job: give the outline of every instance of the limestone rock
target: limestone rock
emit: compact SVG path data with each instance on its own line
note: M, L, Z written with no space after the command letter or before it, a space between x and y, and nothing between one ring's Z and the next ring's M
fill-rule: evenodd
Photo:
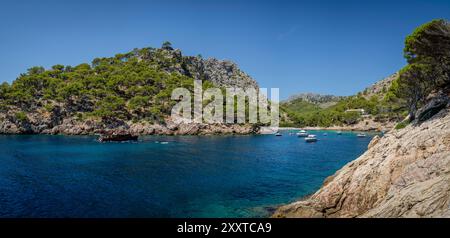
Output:
M375 135L370 142L368 146L368 149L370 149L374 146L379 142L380 138L378 135Z

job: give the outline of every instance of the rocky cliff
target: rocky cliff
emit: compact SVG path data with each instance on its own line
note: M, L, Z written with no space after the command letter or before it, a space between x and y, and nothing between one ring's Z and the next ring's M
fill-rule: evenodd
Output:
M391 75L379 81L378 81L369 87L366 88L362 93L362 94L365 98L369 99L373 96L376 96L380 98L383 98L390 87L392 83L399 75L398 73L395 73Z
M273 216L278 217L450 217L450 101L448 95L442 95L428 104L418 113L420 118L404 128L399 130L393 130L381 137L375 137L370 143L366 152L357 159L349 163L324 181L323 187L307 199L280 207Z
M144 60L149 60L158 61L160 68L169 73L176 72L186 76L188 76L198 80L206 80L211 82L218 87L234 87L247 88L249 87L258 88L257 82L239 68L237 64L228 60L219 60L215 58L211 58L205 59L200 56L183 56L181 50L168 48L164 49L154 49L150 48L146 54L138 57ZM166 63L169 59L170 63Z

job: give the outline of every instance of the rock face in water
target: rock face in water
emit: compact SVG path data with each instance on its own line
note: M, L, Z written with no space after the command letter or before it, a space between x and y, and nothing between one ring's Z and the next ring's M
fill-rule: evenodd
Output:
M381 138L375 137L369 145L369 149L362 156L346 165L332 176L326 179L321 189L305 200L296 202L279 208L273 216L278 217L450 217L450 110L447 103L446 108L440 111L429 119L421 123L417 122L399 130L393 130Z

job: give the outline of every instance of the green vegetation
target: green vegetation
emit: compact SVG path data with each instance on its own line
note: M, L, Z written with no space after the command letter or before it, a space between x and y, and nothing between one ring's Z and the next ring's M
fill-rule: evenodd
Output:
M306 102L300 99L281 104L281 111L288 116L289 120L282 120L282 126L294 126L298 127L313 126L317 126L324 127L354 124L358 122L363 116L360 112L346 111L350 109L364 109L365 113L374 117L374 119L379 121L392 119L401 117L402 111L400 110L394 110L395 107L378 97L374 96L369 99L367 99L361 95L357 95L348 97L339 101L335 104L326 108L321 108L317 105L312 103Z
M43 106L46 111L48 112L52 112L54 108L54 105L50 104L46 104Z
M414 120L416 112L426 101L428 96L438 90L448 88L450 84L450 23L444 20L434 20L417 28L405 41L404 55L407 60L408 65L399 72L399 77L393 81L389 88L383 87L379 95L375 95L369 98L364 97L368 92L360 93L342 100L330 107L321 109L317 105L299 100L282 104L281 110L286 116L282 118L282 126L320 126L324 127L336 125L353 124L361 119L361 114L352 112L344 112L348 109L363 109L376 121L394 120L399 122L409 113L409 121ZM406 122L398 123L396 128L402 128L406 126Z
M15 116L21 119L26 118L26 113L42 108L51 112L56 104L65 105L71 115L79 119L93 117L104 119L113 117L125 120L134 120L161 121L165 116L170 114L171 108L176 102L170 99L172 90L179 87L183 87L193 91L193 78L168 70L181 64L182 59L175 59L167 52L173 48L169 42L165 42L162 49L145 48L141 49L136 49L131 52L123 54L118 54L114 57L93 59L92 64L81 64L74 67L70 66L56 65L47 70L42 67L32 67L25 73L20 75L12 84L4 83L0 85L0 110L5 111L12 109L22 111ZM205 88L212 87L211 82L203 82Z
M409 120L404 121L400 122L395 126L396 131L397 130L399 130L404 128L410 123Z
M27 113L22 112L19 112L15 113L15 118L20 122L25 122L29 119L28 118L26 114Z
M448 88L450 81L450 22L441 19L434 20L419 27L410 35L406 38L405 42L404 55L408 63L400 72L399 78L394 82L389 90L389 95L388 100L403 103L409 112L409 119L414 121L417 110L426 102L428 96L432 93L444 88Z
M86 63L74 66L55 65L47 70L42 67L33 67L18 77L12 84L4 83L0 84L0 112L16 111L16 118L21 121L27 120L27 113L41 109L52 112L58 104L66 107L65 113L80 120L90 117L102 119L116 118L124 120L156 122L164 120L176 102L170 99L173 89L181 87L193 90L194 81L189 72L184 75L180 72L188 72L185 59L173 51L170 41L164 43L161 49L148 48L138 49L112 57L94 59L90 65ZM408 114L410 121L414 120L416 112L426 101L428 96L443 88L448 88L450 84L450 23L444 20L434 20L417 28L405 41L404 56L409 64L399 72L399 76L389 87L385 86L375 94L368 94L367 90L356 95L332 101L313 103L299 99L281 104L281 126L330 126L356 123L362 119L361 113L347 110L352 109L363 109L367 115L376 121L401 120ZM212 87L212 83L205 80L203 84L204 89Z

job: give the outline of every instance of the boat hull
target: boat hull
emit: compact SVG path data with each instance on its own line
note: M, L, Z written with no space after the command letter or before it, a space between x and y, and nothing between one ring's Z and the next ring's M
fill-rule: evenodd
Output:
M136 141L138 140L138 136L129 134L113 134L109 135L101 135L98 140L100 142L115 142L132 141Z

